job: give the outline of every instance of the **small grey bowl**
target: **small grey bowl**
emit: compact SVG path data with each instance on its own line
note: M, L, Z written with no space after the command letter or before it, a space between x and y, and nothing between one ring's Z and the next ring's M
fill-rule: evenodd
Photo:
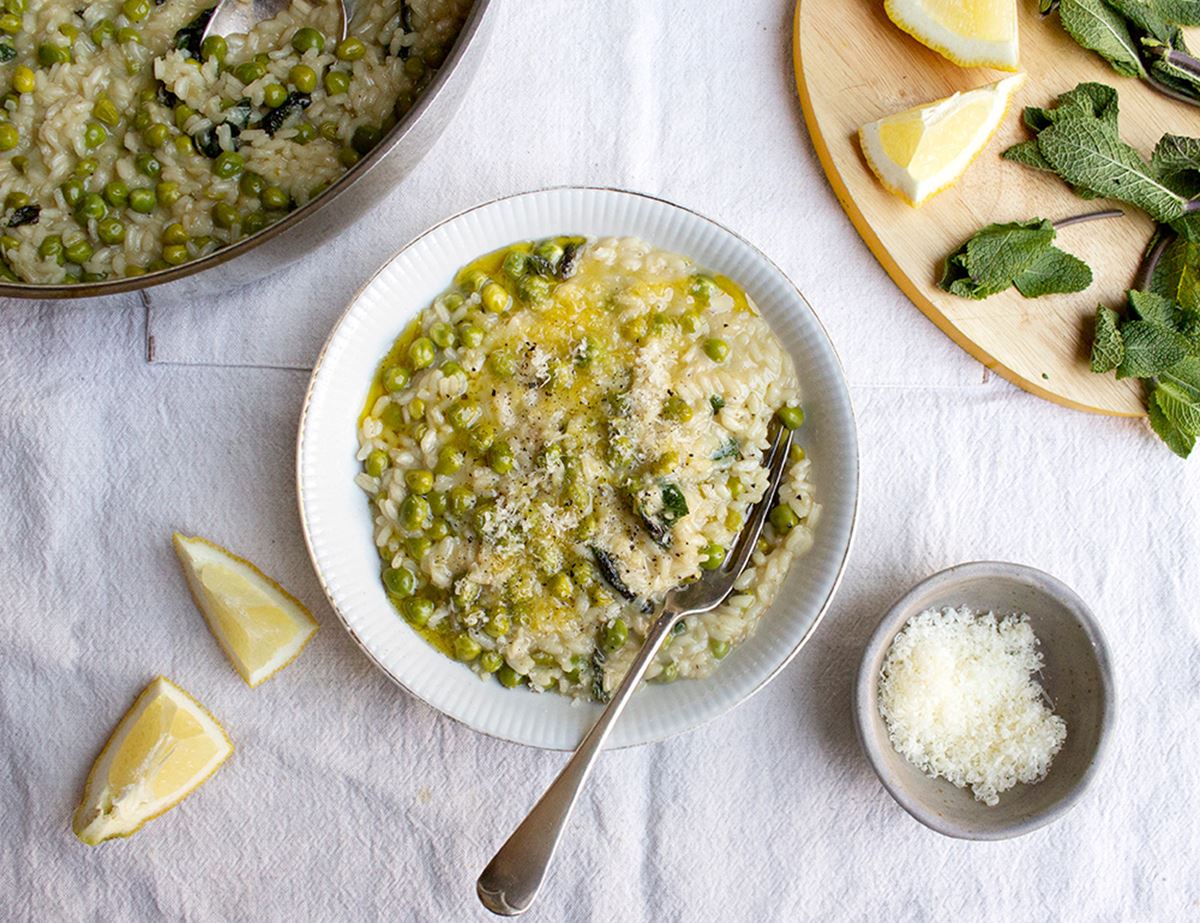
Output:
M922 581L890 608L868 643L858 674L855 696L856 725L863 749L886 789L916 820L945 835L965 839L994 840L1024 835L1064 815L1080 798L1101 767L1108 735L1115 721L1115 695L1107 648L1099 625L1083 600L1061 581L1032 567L1000 562L971 562L952 567ZM1067 726L1067 738L1044 779L1036 785L1021 784L1001 794L999 804L990 807L976 800L969 789L961 789L942 779L928 777L893 750L878 704L880 670L891 643L909 619L928 608L963 607L1000 614L1027 613L1045 659L1040 682Z

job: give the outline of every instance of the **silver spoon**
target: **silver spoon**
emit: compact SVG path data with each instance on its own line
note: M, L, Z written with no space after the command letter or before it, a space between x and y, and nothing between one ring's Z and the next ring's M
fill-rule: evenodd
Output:
M274 18L291 6L291 0L219 0L201 36L201 42L211 35L227 36L231 34L250 32L257 24ZM348 24L352 14L349 8L349 0L336 0L339 17L337 36L339 42L346 39Z
M713 610L729 596L738 577L748 565L781 480L792 441L792 431L780 426L765 460L769 471L769 485L762 498L753 508L725 564L696 581L668 591L653 620L643 646L614 696L561 772L521 824L514 831L477 879L477 895L486 909L503 916L517 916L530 908L545 878L571 812L612 729L674 625L687 616Z

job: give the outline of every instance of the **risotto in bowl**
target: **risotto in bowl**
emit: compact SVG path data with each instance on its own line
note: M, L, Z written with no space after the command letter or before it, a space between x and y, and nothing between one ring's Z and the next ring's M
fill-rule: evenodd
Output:
M683 621L650 669L650 686L638 693L618 742L635 743L682 730L730 708L776 673L812 631L837 583L849 541L857 488L856 446L845 386L828 340L798 293L757 251L711 222L658 200L607 190L549 190L485 205L441 225L406 248L369 284L335 329L314 375L301 427L299 466L301 510L315 565L335 608L357 640L393 678L436 707L484 731L535 745L571 747L595 715L586 703L607 700L637 652L656 604L668 590L720 565L767 482L762 460L774 425L796 429L796 444L751 565L722 607Z

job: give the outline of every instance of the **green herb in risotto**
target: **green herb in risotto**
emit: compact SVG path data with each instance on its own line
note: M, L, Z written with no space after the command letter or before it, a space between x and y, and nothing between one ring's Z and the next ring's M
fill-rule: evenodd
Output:
M729 279L705 273L683 256L655 250L640 240L565 237L511 246L475 261L403 332L378 370L360 422L360 486L370 495L383 585L401 617L438 649L505 685L605 699L620 681L644 637L653 606L668 589L721 565L748 512L767 487L762 461L773 416L792 429L804 423L793 362L743 291ZM648 675L658 682L706 675L747 636L776 594L793 559L809 547L816 515L805 452L796 450L752 564L725 605L681 623Z
M313 198L364 155L408 111L449 50L471 5L469 0L362 0L354 5L349 38L339 43L329 37L337 27L334 5L295 0L286 12L246 34L200 40L213 0L102 0L85 4L55 0L0 0L0 280L40 283L91 281L136 275L186 263L263 229Z

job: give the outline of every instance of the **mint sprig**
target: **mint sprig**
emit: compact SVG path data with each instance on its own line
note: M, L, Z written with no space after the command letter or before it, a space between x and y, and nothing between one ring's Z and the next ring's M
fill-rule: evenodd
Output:
M1028 299L1050 294L1077 292L1086 289L1092 282L1092 271L1083 261L1053 245L1058 228L1093 219L1121 216L1121 211L1108 210L1080 215L1054 223L1042 218L1035 218L1028 221L989 225L979 230L945 260L940 288L958 296L981 300L1013 286Z
M1041 0L1039 6L1044 17L1058 11L1061 26L1080 46L1101 56L1121 75L1140 79L1161 93L1200 106L1200 63L1186 46L1181 26L1200 25L1200 3L1195 0Z

